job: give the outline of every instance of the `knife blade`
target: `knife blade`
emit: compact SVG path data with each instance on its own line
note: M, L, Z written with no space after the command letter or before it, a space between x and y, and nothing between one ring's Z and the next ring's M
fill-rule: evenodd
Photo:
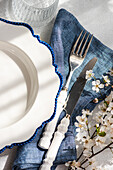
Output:
M87 80L86 81L85 75L86 77L86 71L88 70L92 70L97 60L97 58L94 58L90 60L83 69L76 81L73 85L69 94L67 104L66 103L65 109L70 116L71 114L72 113L75 106L82 92Z
M91 59L86 65L83 69L76 81L73 85L69 94L69 96L64 109L66 112L66 116L63 118L58 126L56 133L55 131L54 137L50 146L47 152L44 161L43 159L43 164L41 165L40 170L50 170L51 166L52 166L53 162L55 159L60 145L64 137L65 137L65 133L67 132L70 121L70 119L69 119L71 115L72 114L75 107L82 92L87 81L85 77L86 77L86 71L88 70L92 70L97 60L96 56L95 58Z

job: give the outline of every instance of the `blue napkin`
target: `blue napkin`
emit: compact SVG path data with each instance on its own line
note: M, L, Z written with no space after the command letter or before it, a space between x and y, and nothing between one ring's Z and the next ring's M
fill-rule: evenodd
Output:
M63 82L65 83L67 76L69 72L69 66L68 61L70 52L73 44L76 38L77 38L83 28L85 30L74 16L70 13L64 9L61 9L58 13L53 29L51 37L51 45L54 51L55 55L55 62L58 66L58 71L62 74L63 78ZM51 169L51 170L55 169L57 165L76 159L76 147L75 143L76 129L74 125L75 120L77 115L81 114L82 109L88 109L93 110L96 105L93 101L96 97L102 99L103 95L103 99L113 90L109 87L107 87L102 91L102 95L101 97L99 93L96 93L92 90L91 85L91 81L88 81L85 86L84 90L77 104L71 117L71 120L69 128L65 136L65 138L62 142L60 147L55 162L54 160L54 165ZM91 44L88 52L81 66L75 70L69 87L69 91L70 89L76 80L83 68L88 62L88 61L94 57L97 57L98 60L93 70L96 78L101 79L102 75L110 70L113 66L113 50L112 50L104 45L97 39L94 37ZM38 142L42 133L43 129L40 129L37 134L36 138L30 143L22 146L18 148L17 155L13 165L13 170L35 170L39 169L40 165L41 165L43 160L46 153L47 152L38 148ZM57 126L58 125L61 119L65 116L65 112L63 111L60 116L58 122ZM112 79L112 84L113 82L113 77L111 77Z

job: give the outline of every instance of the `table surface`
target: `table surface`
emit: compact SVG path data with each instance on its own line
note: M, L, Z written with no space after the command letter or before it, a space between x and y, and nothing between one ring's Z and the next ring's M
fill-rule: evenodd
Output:
M113 19L112 21L113 15L113 0L94 0L96 1L90 0L59 0L59 2L58 9L63 8L67 9L69 11L74 15L77 17L80 22L88 31L92 33L107 46L113 49L113 24ZM16 152L16 147L12 148L14 149L9 150L5 150L0 156L0 170L11 170L12 163L14 159ZM43 40L49 43L51 32L54 22L54 20L46 26L40 29L40 34L38 28L34 28L35 32L39 34L42 40ZM8 16L6 14L6 5L5 5L7 0L0 0L0 17L9 19L8 18ZM58 166L57 170L66 170L66 167L62 165L60 166ZM113 169L112 168L112 167L108 167L107 170Z

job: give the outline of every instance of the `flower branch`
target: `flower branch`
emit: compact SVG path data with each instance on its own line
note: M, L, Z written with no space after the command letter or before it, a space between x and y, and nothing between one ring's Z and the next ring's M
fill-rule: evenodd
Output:
M112 141L110 144L104 147L104 148L97 152L92 154L89 158L90 159L100 153L104 151L105 149L110 148L110 147L113 143ZM85 164L88 160L87 158L85 161L81 163L81 165Z
M76 125L77 129L76 131L78 132L76 139L83 147L81 153L77 159L73 161L70 161L65 165L69 167L69 169L74 169L72 170L78 169L78 170L82 169L86 170L88 166L92 165L93 167L94 163L92 159L92 158L101 153L105 150L109 148L113 154L112 148L113 150L113 145L112 147L113 141L113 92L111 92L111 94L102 101L98 106L99 111L95 113L88 110L82 110L82 115L76 117L77 122L75 122L75 127ZM103 75L102 78L102 83L100 80L96 79L92 70L88 70L86 73L86 79L91 80L92 78L92 90L99 94L103 97L101 90L104 88L107 88L109 85L112 89L113 87L113 85L110 80L110 76L113 76L113 69L110 69L112 70L106 74L108 75ZM99 101L100 100L96 98L92 101L95 103L98 103ZM98 148L98 151L96 152L95 153L95 148ZM87 165L84 163L88 163Z

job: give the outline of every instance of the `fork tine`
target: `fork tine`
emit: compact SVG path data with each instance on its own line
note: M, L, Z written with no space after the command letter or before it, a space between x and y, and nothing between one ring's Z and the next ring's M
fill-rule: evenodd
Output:
M81 41L76 52L74 53L77 55L79 51L84 39L86 34L86 30Z
M79 36L76 41L74 45L73 46L72 50L72 54L74 54L74 51L76 47L81 36L83 32L83 29L80 34L79 35Z
M81 50L79 54L82 58L82 54L87 42L90 34L90 32L87 36L87 37Z
M84 59L86 55L91 43L93 38L93 33L87 47L83 56Z

